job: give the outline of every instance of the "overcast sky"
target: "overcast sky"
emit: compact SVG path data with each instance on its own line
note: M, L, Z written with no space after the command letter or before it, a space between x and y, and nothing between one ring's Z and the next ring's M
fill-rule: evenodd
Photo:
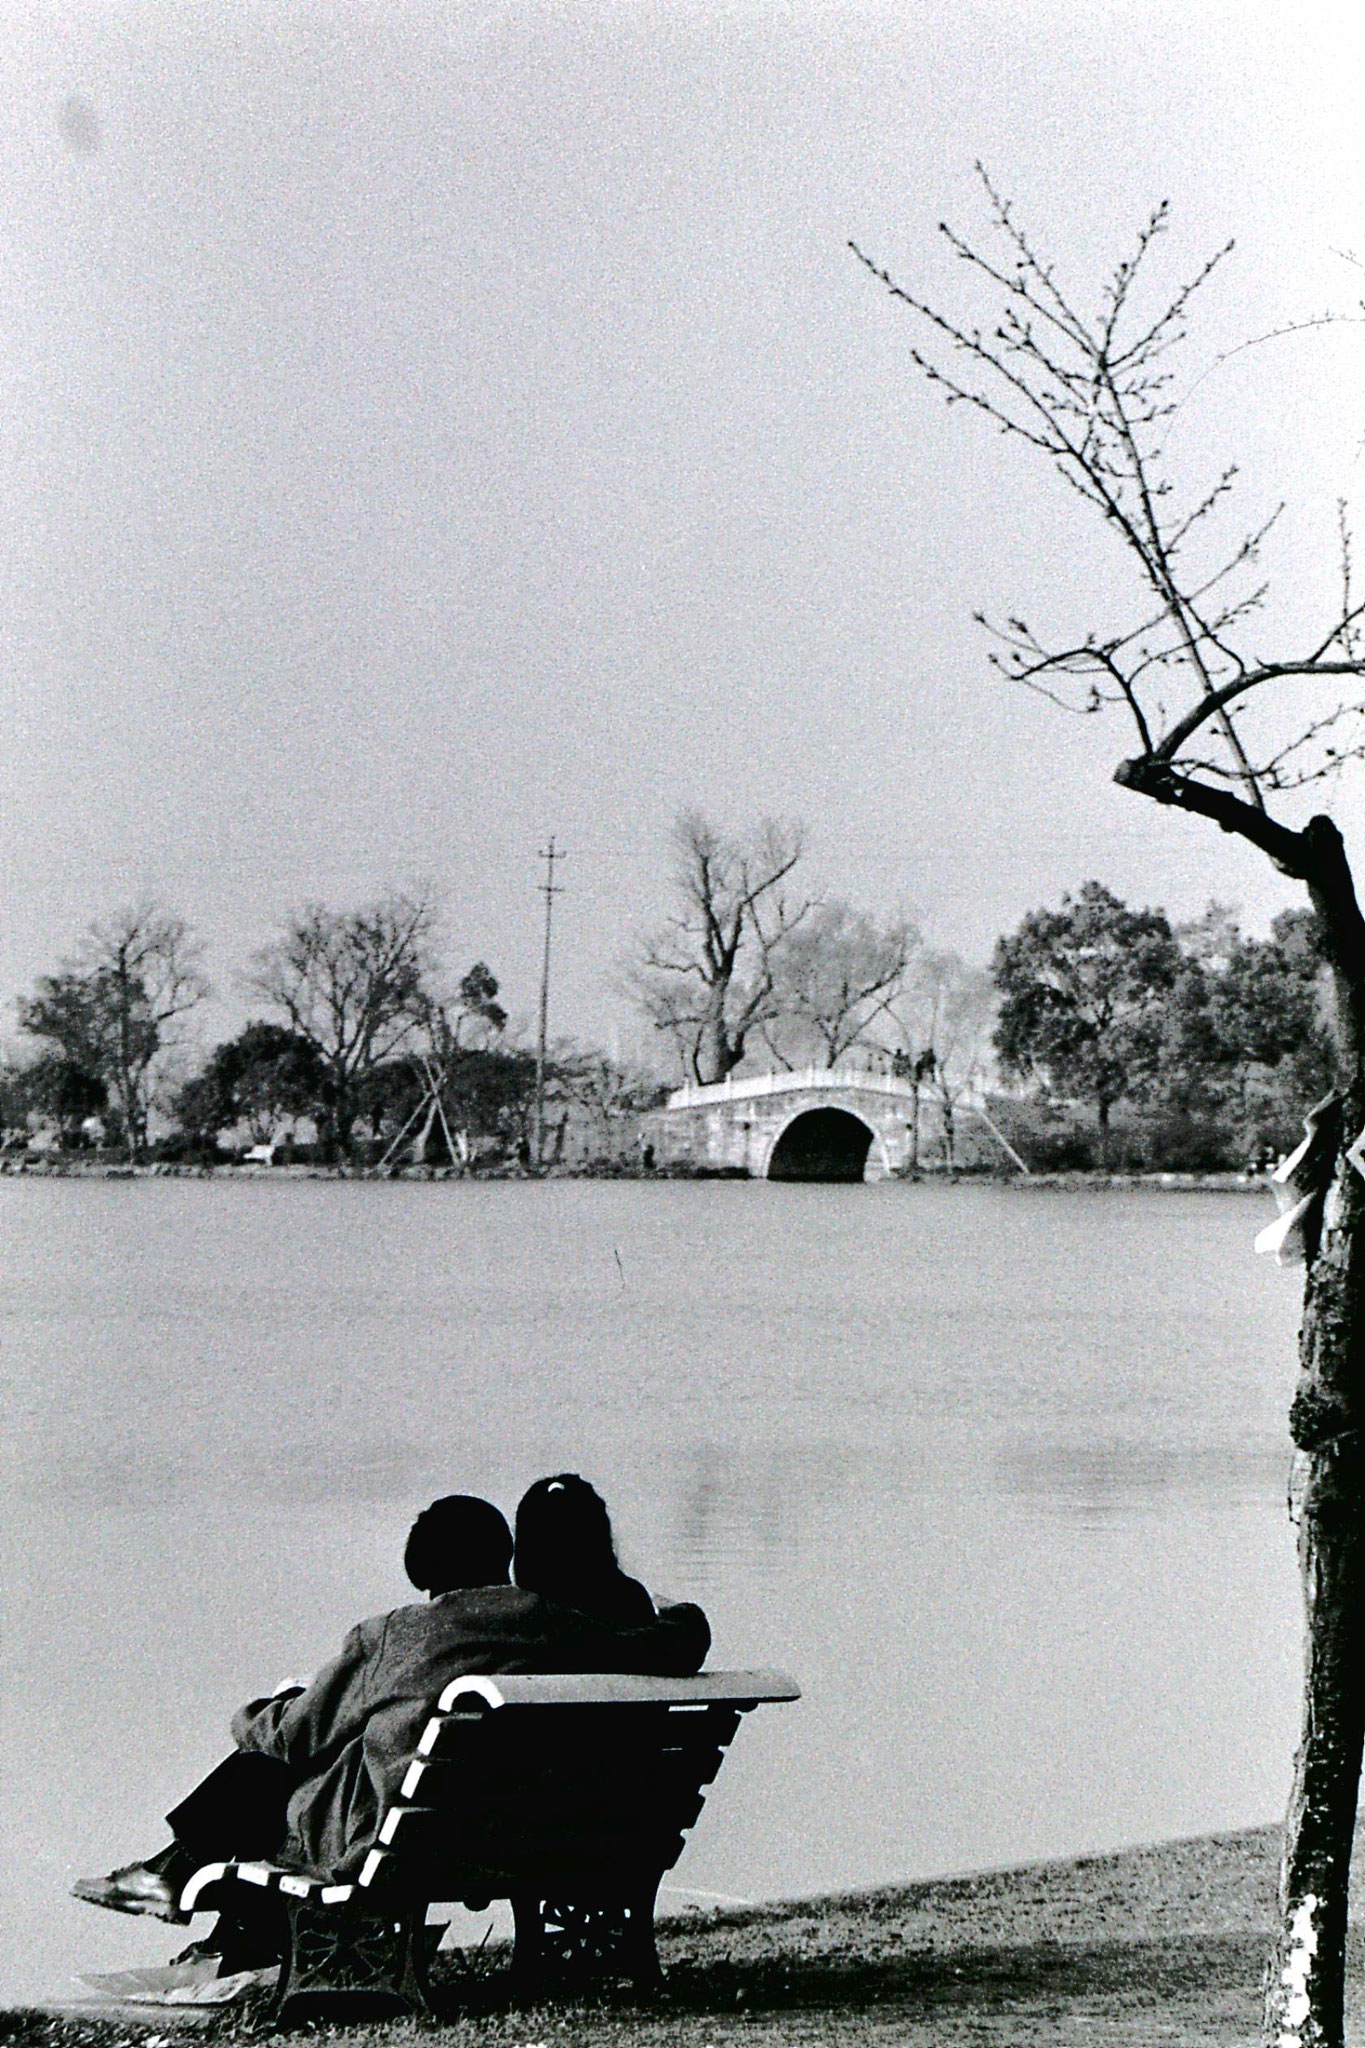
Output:
M982 220L971 165L982 157L1086 300L1154 202L1172 200L1171 279L1232 234L1239 244L1195 319L1186 380L1239 338L1365 294L1343 252L1365 249L1365 34L1358 5L1057 0L1015 4L412 4L414 0L0 7L0 428L3 462L0 997L6 1002L66 953L91 917L150 891L199 929L222 1000L209 1029L240 1020L233 975L302 899L348 904L421 876L443 891L455 968L486 957L516 1013L535 1013L541 842L564 845L552 1028L589 1040L634 1030L610 979L631 932L665 910L668 828L689 802L735 828L768 813L807 821L814 879L875 909L910 908L935 940L979 959L1020 914L1095 875L1129 899L1194 912L1211 894L1240 903L1253 927L1295 896L1247 848L1111 787L1126 732L1065 717L991 676L974 607L1104 626L1127 602L1117 559L1046 472L915 382L908 321L845 250L849 236L949 306L964 286L934 227ZM1199 383L1175 451L1200 471L1240 457L1248 518L1290 503L1271 558L1295 646L1333 592L1335 499L1365 499L1365 326L1251 349ZM1359 784L1333 801L1365 850Z

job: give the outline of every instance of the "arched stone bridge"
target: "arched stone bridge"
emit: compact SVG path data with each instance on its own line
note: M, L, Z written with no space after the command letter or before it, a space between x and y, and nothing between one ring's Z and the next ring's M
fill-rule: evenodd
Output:
M740 1171L756 1178L835 1181L881 1180L902 1173L912 1159L915 1092L912 1083L895 1076L857 1070L811 1068L800 1072L780 1072L681 1088L645 1120L644 1136L660 1166L689 1164L700 1169Z

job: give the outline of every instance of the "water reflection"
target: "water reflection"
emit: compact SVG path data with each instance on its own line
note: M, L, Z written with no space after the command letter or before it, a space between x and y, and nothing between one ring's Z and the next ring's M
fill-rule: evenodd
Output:
M785 1570L791 1559L807 1550L833 1518L845 1516L871 1462L870 1454L844 1445L777 1443L757 1451L739 1452L716 1443L696 1443L684 1447L673 1483L676 1500L672 1544L687 1576L698 1584L715 1584L735 1565L770 1576Z
M1268 1438L1246 1438L1218 1442L1178 1443L1122 1438L1086 1443L1033 1438L1001 1448L994 1463L994 1481L1001 1491L1034 1501L1046 1511L1098 1516L1164 1512L1168 1494L1186 1492L1209 1501L1237 1496L1263 1501L1286 1493L1290 1458L1287 1446Z

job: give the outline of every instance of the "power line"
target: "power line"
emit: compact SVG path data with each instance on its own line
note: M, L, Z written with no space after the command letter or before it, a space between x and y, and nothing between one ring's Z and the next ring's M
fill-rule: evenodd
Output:
M539 857L546 862L546 880L538 885L545 899L542 972L540 992L536 1072L536 1086L532 1157L537 1169L543 1164L545 1084L553 899L563 888L554 881L554 864L565 856L556 850L555 837L552 833L546 848L541 849Z

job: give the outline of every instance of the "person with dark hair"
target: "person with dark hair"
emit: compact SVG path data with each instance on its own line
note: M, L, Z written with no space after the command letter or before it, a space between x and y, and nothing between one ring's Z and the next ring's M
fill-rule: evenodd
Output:
M418 1516L407 1538L404 1567L428 1600L361 1622L349 1633L339 1653L305 1685L288 1685L241 1708L231 1722L236 1750L167 1816L174 1841L155 1856L72 1886L75 1897L122 1912L179 1920L178 1896L195 1869L210 1861L265 1859L340 1883L357 1875L435 1698L455 1676L509 1672L610 1671L685 1674L698 1670L710 1640L685 1619L653 1615L616 1625L508 1580L513 1538L499 1509L470 1495L440 1498ZM220 1949L241 1970L273 1946L274 1933L258 1923L244 1933L228 1931Z
M643 1626L655 1618L655 1605L644 1585L623 1572L617 1559L609 1515L604 1501L590 1483L575 1473L561 1473L535 1481L524 1494L516 1510L513 1576L517 1585L614 1625Z
M439 1498L417 1516L407 1539L403 1559L405 1574L417 1589L435 1597L460 1585L506 1584L512 1557L512 1537L503 1514L486 1501L465 1494ZM451 1576L458 1559L458 1579Z
M691 1671L700 1668L710 1645L710 1629L703 1611L693 1603L666 1603L657 1610L647 1588L623 1571L617 1559L610 1517L604 1501L592 1485L578 1474L565 1472L539 1479L526 1490L516 1512L513 1575L518 1586L574 1609L611 1628L648 1629L651 1623L669 1628L686 1651Z

